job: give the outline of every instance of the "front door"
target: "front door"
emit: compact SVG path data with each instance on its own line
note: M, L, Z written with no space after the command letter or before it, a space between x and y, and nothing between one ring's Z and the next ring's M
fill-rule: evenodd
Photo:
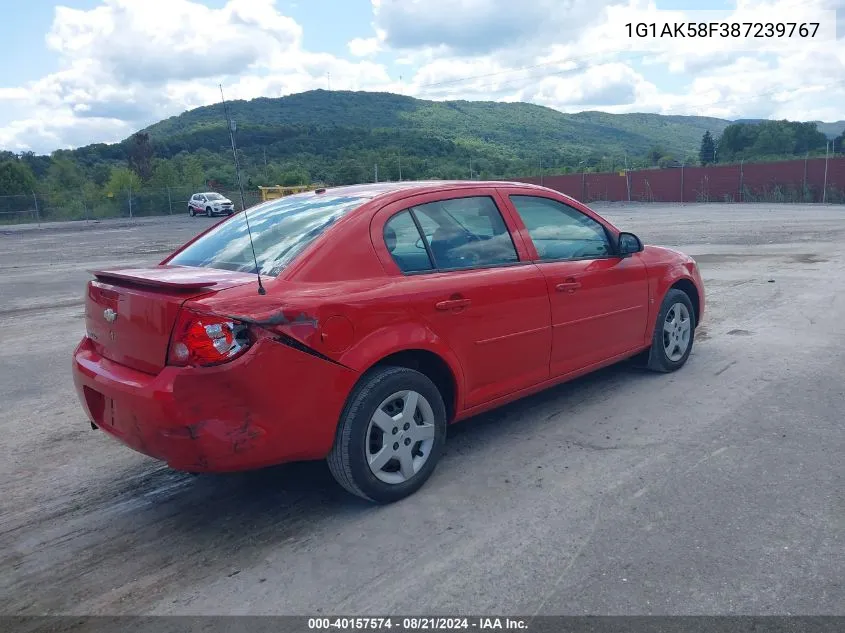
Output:
M524 226L536 253L536 263L546 279L552 315L552 349L550 367L550 376L560 376L581 371L641 348L646 337L649 296L647 270L638 254L625 258L616 256L609 231L596 219L571 206L552 198L534 195L510 195L509 199Z
M385 247L403 275L403 293L413 309L459 358L464 376L464 409L479 405L548 379L551 339L549 302L545 277L535 265L521 257L491 192L460 191L461 197L443 199L444 193L421 196L412 204L393 205L383 226Z

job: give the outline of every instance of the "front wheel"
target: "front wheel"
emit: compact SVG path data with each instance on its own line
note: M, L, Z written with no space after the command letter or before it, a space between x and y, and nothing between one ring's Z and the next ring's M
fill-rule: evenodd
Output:
M658 315L648 359L648 368L660 372L670 372L679 369L686 363L692 350L696 325L694 308L689 297L685 292L675 289L670 289L664 299Z
M211 217L213 216L213 211L211 207L207 207L206 210L206 216L210 218Z
M442 453L446 432L446 412L441 393L428 377L416 371L402 367L387 366L373 370L363 378L352 392L341 416L334 445L328 457L329 470L340 485L353 494L377 503L390 503L408 496L417 491L431 475Z
M193 207L189 206L188 209L188 213L190 217L195 217L195 211Z

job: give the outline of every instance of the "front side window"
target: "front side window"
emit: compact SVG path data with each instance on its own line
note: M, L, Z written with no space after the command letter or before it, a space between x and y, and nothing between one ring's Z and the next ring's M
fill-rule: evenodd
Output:
M300 252L340 218L363 204L368 198L347 196L313 195L306 197L292 196L268 202L248 210L248 217L244 214L239 214L220 224L174 257L168 264L176 265L214 268L255 273L256 269L246 223L249 220L259 270L263 275L276 276Z
M509 197L523 221L541 260L592 259L608 257L613 255L607 233L602 225L583 213L563 203L547 198L532 196L513 195Z
M485 195L432 202L412 207L411 212L420 225L437 269L458 269L510 264L518 261L518 255L508 229L493 199Z

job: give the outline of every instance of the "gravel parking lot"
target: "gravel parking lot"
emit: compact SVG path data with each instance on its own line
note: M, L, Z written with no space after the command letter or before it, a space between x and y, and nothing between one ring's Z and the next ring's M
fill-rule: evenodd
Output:
M373 507L341 492L322 463L297 464L244 474L194 477L176 473L90 429L71 385L70 356L83 333L82 296L88 268L121 264L152 264L213 220L185 217L53 227L40 230L0 229L0 426L3 456L0 465L0 612L11 614L595 614L845 614L845 498L843 480L845 376L845 207L801 205L596 205L597 210L650 243L679 247L698 259L707 285L707 310L690 363L677 374L654 375L621 364L453 427L445 456L430 482L415 496L389 507Z

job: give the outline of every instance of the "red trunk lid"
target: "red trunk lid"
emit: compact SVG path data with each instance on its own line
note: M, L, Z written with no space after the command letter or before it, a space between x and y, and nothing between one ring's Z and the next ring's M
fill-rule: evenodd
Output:
M138 269L116 269L92 271L97 280L89 282L86 303L86 331L99 354L115 362L147 373L156 374L165 366L169 341L180 307L186 300L255 281L255 275L214 269L165 266Z

